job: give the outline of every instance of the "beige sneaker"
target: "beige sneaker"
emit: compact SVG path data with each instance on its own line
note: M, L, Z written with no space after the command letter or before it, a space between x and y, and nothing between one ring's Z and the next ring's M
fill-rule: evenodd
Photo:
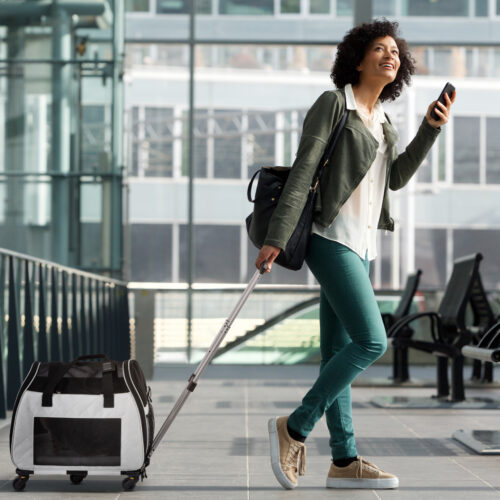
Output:
M288 417L277 417L269 420L268 425L270 444L272 469L279 483L286 489L292 489L296 487L298 483L297 474L302 475L305 473L306 449L305 444L291 438L287 430L287 425Z
M326 488L358 488L381 489L386 489L397 488L400 484L397 476L385 472L375 465L358 456L358 460L353 462L349 466L343 467L336 467L332 461L327 479Z

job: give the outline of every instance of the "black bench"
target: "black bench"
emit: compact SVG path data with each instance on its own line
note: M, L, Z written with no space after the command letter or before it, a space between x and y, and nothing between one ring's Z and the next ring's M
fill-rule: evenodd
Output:
M451 359L452 371L451 402L465 401L463 377L464 358L461 352L462 347L472 344L477 336L485 332L491 325L494 317L484 291L479 272L479 264L483 257L480 252L472 255L460 258L455 260L451 277L448 282L444 294L437 312L425 312L410 315L396 322L390 329L388 333L393 345L397 349L405 349L412 348L431 353L437 356L437 398L448 399L450 392L448 380L448 360ZM430 322L430 333L433 340L416 340L409 336L408 326L414 321L421 318L428 318ZM474 315L472 327L466 325L466 312L467 304L471 306Z

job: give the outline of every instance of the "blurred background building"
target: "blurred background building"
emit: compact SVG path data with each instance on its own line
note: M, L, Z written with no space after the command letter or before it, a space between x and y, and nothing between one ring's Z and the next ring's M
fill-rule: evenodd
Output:
M0 246L81 269L133 282L128 289L153 291L155 351L182 352L206 345L233 303L234 296L253 273L257 251L246 238L245 217L253 210L245 195L250 176L263 165L292 165L306 112L323 91L334 88L329 76L338 43L357 21L383 16L398 22L418 66L412 84L397 101L383 104L400 134L399 152L411 141L429 105L449 80L458 88L451 119L407 188L391 193L391 212L396 222L395 233L378 232L378 257L370 266L372 282L377 291L400 290L409 272L422 268L421 290L442 291L455 258L479 251L483 253L482 276L487 290L500 290L500 66L500 0L202 0L195 0L191 16L189 0L1 1L0 7ZM255 294L235 326L234 336L318 292L314 278L306 268L294 273L275 267L265 281L274 295ZM317 329L309 324L306 344L316 348Z

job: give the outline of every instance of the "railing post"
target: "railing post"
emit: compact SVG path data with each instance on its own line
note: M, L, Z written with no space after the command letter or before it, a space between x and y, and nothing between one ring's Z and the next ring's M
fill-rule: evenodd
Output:
M51 361L61 361L61 356L59 342L57 305L58 299L57 274L56 269L52 266L51 273L52 290L51 293L51 326L50 333L51 355Z
M110 327L111 339L111 352L113 359L118 359L118 340L117 335L116 312L116 306L115 299L116 287L110 285L109 290L109 307L110 321L111 329Z
M96 301L96 322L95 320L96 335L97 349L100 353L104 353L105 351L104 347L103 330L101 323L102 314L102 310L100 302L100 287L101 285L99 281L96 281L95 285Z
M26 259L25 264L25 281L24 300L25 306L24 317L25 315L23 342L23 378L27 375L34 361L34 348L33 325L33 313L32 309L31 284L29 269L30 265Z
M7 407L9 410L13 409L16 397L21 384L20 374L21 370L19 355L18 320L18 316L16 300L16 290L13 257L9 255L9 306L8 337L7 390Z
M89 352L87 329L86 322L86 317L85 310L86 312L85 301L85 278L81 275L80 284L80 335L82 350L82 355L93 354Z
M76 274L72 274L72 313L71 332L73 352L72 353L73 358L75 358L82 354L82 350L79 333L79 326L77 304L77 278Z
M3 354L4 350L3 348L4 334L3 336L4 328L4 321L5 317L4 312L4 304L5 272L5 260L4 256L0 256L0 418L6 418L6 408L5 387L3 365L4 365Z
M68 301L67 294L67 275L66 271L62 271L62 277L61 275L62 283L62 342L62 361L70 361L71 356L70 351L69 337L68 318Z
M92 279L88 279L88 321L89 343L89 351L92 353L97 353L99 349L97 344L96 337L95 324L95 320L93 312L93 288Z
M37 359L41 362L48 362L48 347L47 343L46 320L45 304L46 302L45 292L44 275L43 265L39 263L39 321L38 344L38 354Z
M111 321L110 316L109 293L109 287L104 283L103 291L103 295L102 299L103 303L104 328L105 336L105 351L110 357L112 354L111 350L112 348L112 340Z

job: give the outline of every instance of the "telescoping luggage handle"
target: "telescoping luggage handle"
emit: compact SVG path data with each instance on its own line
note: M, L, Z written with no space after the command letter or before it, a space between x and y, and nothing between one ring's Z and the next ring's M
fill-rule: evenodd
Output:
M188 384L178 399L170 413L160 429L154 439L149 453L147 459L150 458L165 434L175 419L188 397L194 390L202 373L213 358L220 344L227 333L238 314L261 277L267 271L267 261L261 265L260 270L256 270L254 274L230 315L225 321L209 349L195 371L188 380Z

